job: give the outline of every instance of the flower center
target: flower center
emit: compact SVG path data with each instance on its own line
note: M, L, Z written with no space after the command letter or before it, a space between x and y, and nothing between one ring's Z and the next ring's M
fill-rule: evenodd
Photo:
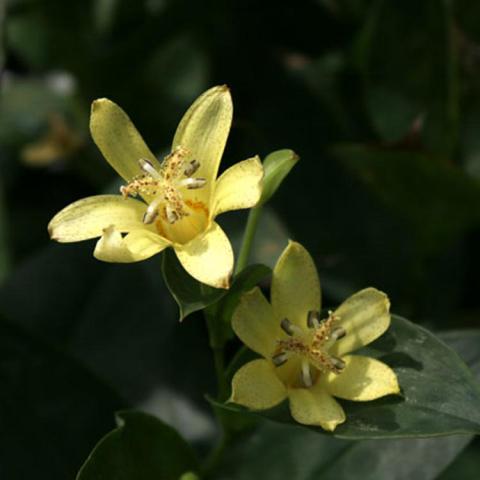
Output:
M137 160L143 173L135 177L125 186L120 187L120 191L125 198L129 196L135 197L139 195L153 197L147 208L143 218L143 223L151 224L159 217L171 225L189 215L189 201L185 201L182 193L184 189L192 190L204 187L206 183L206 178L192 177L199 168L201 163L194 159L187 162L185 158L189 153L185 148L178 146L162 162L159 170L155 169L151 162L144 158Z
M290 357L295 356L300 359L301 370L300 379L303 386L309 387L313 385L315 378L318 374L330 372L337 374L341 373L345 366L344 361L330 354L329 350L335 342L347 334L344 328L336 325L339 318L330 311L327 318L320 321L319 312L309 311L306 320L307 330L293 324L287 319L282 319L281 328L290 338L278 340L278 346L272 358L274 365L278 367L284 364Z

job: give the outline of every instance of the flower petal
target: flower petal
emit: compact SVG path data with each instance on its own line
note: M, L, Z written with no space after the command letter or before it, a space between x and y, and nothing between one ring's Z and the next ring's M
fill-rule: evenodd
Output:
M283 384L276 375L273 365L269 362L263 359L258 359L250 362L241 367L235 374L232 380L232 393L229 401L245 406L253 410L262 410L270 408L280 403L286 398L287 392Z
M214 198L213 217L227 211L249 208L255 206L260 199L262 190L263 167L258 156L257 156L238 163L227 169L218 179L215 186Z
M304 388L293 388L288 390L288 394L290 405L290 411L293 418L301 424L319 426L328 431L332 431L340 424L344 422L346 418L343 409L338 402L317 383L314 387L308 389Z
M277 344L276 340L284 336L279 323L275 317L272 308L258 287L253 289L242 296L238 305L232 317L232 327L237 336L251 349L256 352L269 359L276 349Z
M376 399L391 394L398 394L400 390L396 376L392 369L382 362L370 357L353 355L342 357L346 364L345 368L340 374L330 373L323 380L325 387L330 394L347 400L362 401L367 401Z
M321 295L319 280L314 262L310 255L303 246L298 243L290 241L288 246L284 251L277 262L273 272L271 292L271 300L274 311L279 319L287 318L292 322L303 328L307 326L306 322L307 316L309 310L320 310Z
M232 100L228 87L224 85L211 88L202 94L189 108L178 125L173 141L172 150L178 146L186 148L190 153L185 160L196 159L200 164L199 170L195 173L196 177L206 178L207 182L204 188L197 191L200 200L208 201L209 206L220 161L224 150L231 125L233 110Z
M91 108L90 126L91 134L96 144L106 159L115 170L128 182L135 176L143 173L138 163L141 158L148 159L157 170L159 167L159 163L148 147L128 116L118 105L106 98L102 98L94 101Z
M141 222L146 208L144 203L130 198L125 199L118 195L100 195L82 199L69 205L54 216L49 224L48 229L51 238L60 242L76 242L101 236L104 229L112 225L120 232L125 232L136 229L149 229Z
M130 233L123 237L119 231L112 225L104 230L104 233L97 243L94 252L94 257L105 262L120 263L129 263L144 260L158 253L168 247L169 243L158 235L147 230L137 230Z
M373 288L367 288L356 293L350 297L335 310L334 314L340 317L339 323L346 331L346 336L342 338L331 347L330 352L334 355L341 356L364 346L372 342L386 331L390 324L390 316L389 311L390 303L388 297L382 292Z
M213 222L208 230L196 237L188 243L184 245L174 245L175 251L179 260L187 272L198 281L217 288L228 288L233 268L234 257L232 248L229 239L221 228L217 223Z

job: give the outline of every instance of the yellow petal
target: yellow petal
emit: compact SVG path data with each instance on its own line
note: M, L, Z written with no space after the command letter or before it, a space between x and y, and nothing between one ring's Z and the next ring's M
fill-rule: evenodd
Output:
M233 113L233 107L230 93L227 86L216 86L205 92L190 106L178 126L173 141L172 149L180 145L190 151L185 160L195 159L200 163L200 167L194 176L207 179L206 186L196 192L200 200L210 203L210 199L214 189L214 184L229 132Z
M274 352L277 345L276 340L284 336L279 323L274 316L271 306L265 298L258 287L257 287L243 295L232 317L232 327L236 334L249 348L269 359Z
M135 176L143 173L138 164L138 160L142 158L148 159L157 170L159 167L159 163L148 147L128 116L117 104L105 98L101 98L94 101L91 108L90 127L92 137L105 158L116 171L128 182Z
M278 260L273 272L271 292L271 298L273 309L278 319L288 318L292 322L303 328L306 328L307 315L309 310L320 310L320 284L315 265L311 257L304 247L297 243L291 241Z
M232 394L229 401L245 406L253 410L262 410L271 408L283 401L286 397L286 389L275 373L273 365L269 362L263 359L259 359L247 363L236 372L232 380Z
M170 245L169 243L158 235L147 230L137 230L130 233L123 237L119 231L112 225L104 230L104 233L97 243L94 252L94 257L105 262L120 263L129 263L144 260L158 253Z
M298 422L305 425L319 426L325 430L332 431L340 424L344 422L346 418L343 410L339 403L317 383L314 387L308 389L304 388L293 388L288 390L288 395L292 417Z
M326 388L330 394L343 399L358 401L366 401L373 400L386 395L394 394L398 394L400 390L396 376L392 369L382 362L370 357L353 355L342 357L346 364L345 369L339 374L329 373L323 380Z
M226 170L218 179L215 186L213 216L228 211L254 207L261 197L262 186L263 170L262 165L258 156L257 156L238 163Z
M196 237L188 243L184 245L174 245L175 251L179 260L187 272L198 281L217 288L228 288L233 268L233 251L229 239L219 225L212 221L211 227L206 231Z
M130 198L125 199L118 195L99 195L80 200L71 204L56 214L50 222L48 228L51 238L60 242L76 242L101 236L104 229L112 225L120 232L125 232L137 229L145 229L142 219L146 208L144 203Z
M364 346L372 342L386 331L390 324L390 316L389 311L390 303L388 297L382 292L373 288L367 288L356 293L350 297L335 310L334 314L340 318L339 323L346 331L346 336L335 343L330 350L333 355L341 356Z

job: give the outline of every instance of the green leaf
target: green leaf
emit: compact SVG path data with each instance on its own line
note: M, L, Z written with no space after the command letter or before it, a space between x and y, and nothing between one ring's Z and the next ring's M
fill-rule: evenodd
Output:
M435 252L462 234L470 227L480 222L480 185L459 168L453 165L436 161L424 154L418 153L376 149L353 145L340 145L333 149L333 154L356 175L388 206L407 222L410 234L415 235L418 243L426 251Z
M0 376L1 380L0 411L0 468L2 477L10 479L33 478L40 480L62 480L74 478L76 471L91 449L92 444L112 428L111 413L121 408L126 408L127 404L107 385L102 382L75 359L59 349L0 318Z
M227 322L237 303L241 294L245 291L252 288L262 279L270 273L270 269L263 265L251 265L234 277L232 284L229 290L215 288L202 284L191 277L177 260L173 251L168 250L163 253L162 271L165 281L180 310L180 321L182 321L189 315L210 306L223 299L222 304L215 308L220 308L222 318Z
M96 446L78 473L77 480L96 480L101 479L134 480L176 480L185 473L197 469L197 462L194 454L189 446L174 429L152 416L144 413L132 411L123 411L116 414L118 428L106 435Z
M252 478L260 478L267 480L281 478L295 478L295 480L316 480L320 478L328 480L386 480L434 480L471 440L471 435L458 435L440 438L414 439L399 439L380 442L374 440L358 442L336 439L326 435L319 435L307 429L264 421L248 442L238 442L227 454L221 468L219 479L246 480ZM480 341L480 330L447 332L438 336L459 352L470 368L480 377L480 358L478 346ZM449 468L453 475L445 478L464 478L455 469Z
M288 149L283 149L270 153L265 159L263 163L264 171L263 187L262 196L258 205L261 205L267 202L275 193L287 175L299 159L298 155L293 151Z
M336 438L353 439L408 438L480 433L480 386L466 365L454 351L429 331L398 316L393 316L391 327L383 336L359 352L379 359L391 366L396 372L402 392L401 396L390 396L369 402L353 402L341 401L347 416L347 421L336 428L333 434ZM278 407L259 414L276 421L298 425L290 416L286 401ZM232 404L223 404L223 408L239 411L246 410ZM325 433L321 428L309 427L318 432Z

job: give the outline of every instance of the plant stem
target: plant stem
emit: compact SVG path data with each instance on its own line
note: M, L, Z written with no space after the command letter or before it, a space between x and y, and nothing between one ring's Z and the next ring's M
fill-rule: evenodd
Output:
M261 211L261 206L258 206L251 209L248 216L247 223L244 234L235 269L235 273L239 273L247 266L250 254Z

